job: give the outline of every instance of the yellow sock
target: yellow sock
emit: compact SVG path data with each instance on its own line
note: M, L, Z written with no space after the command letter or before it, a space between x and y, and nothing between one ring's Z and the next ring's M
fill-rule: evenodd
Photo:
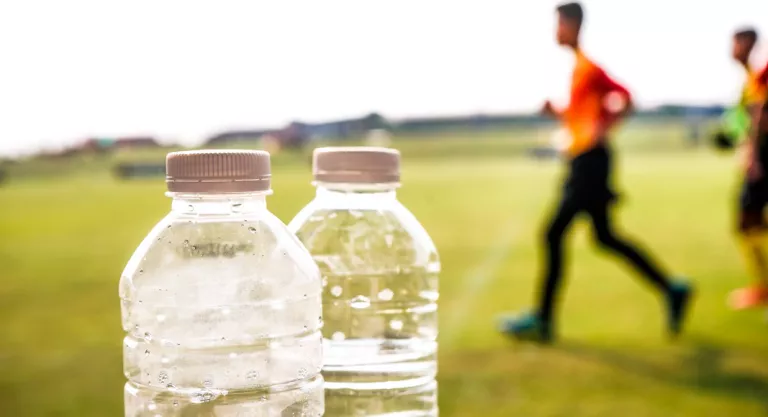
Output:
M759 232L749 232L742 235L742 247L744 256L751 273L757 282L768 286L768 257L766 257L766 248L768 245L768 234L764 230Z

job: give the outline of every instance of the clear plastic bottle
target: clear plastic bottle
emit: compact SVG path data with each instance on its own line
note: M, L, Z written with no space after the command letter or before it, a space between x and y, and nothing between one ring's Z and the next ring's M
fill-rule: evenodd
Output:
M266 209L266 196L271 193L269 153L257 151L193 151L168 154L167 162L168 195L173 198L171 212L152 229L128 262L120 281L123 327L127 335L124 340L124 372L128 380L125 389L125 415L131 417L157 416L278 417L313 417L323 415L322 345L321 286L319 271L308 252L283 223Z
M399 185L399 153L388 148L324 148L315 150L313 167L318 195L288 224L312 254L322 273L325 356L323 373L326 383L326 409L329 416L434 416L438 415L436 375L438 274L440 265L436 249L428 234L416 219L396 198L396 190Z

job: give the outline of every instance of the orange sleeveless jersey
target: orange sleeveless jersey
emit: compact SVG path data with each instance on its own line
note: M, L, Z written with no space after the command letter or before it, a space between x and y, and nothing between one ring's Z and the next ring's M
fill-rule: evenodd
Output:
M590 149L594 141L595 131L598 124L613 122L616 116L605 107L606 97L612 93L618 93L625 101L625 105L631 96L627 89L610 78L605 71L589 59L579 50L576 55L576 62L573 74L569 106L563 113L563 122L571 137L571 142L567 150L570 157L575 157Z
M766 68L760 71L755 71L750 68L746 68L746 77L739 104L745 108L747 108L753 105L760 105L765 102L768 91L767 81L768 73L768 65Z
M768 62L763 69L759 71L756 78L758 83L762 86L762 97L764 101L768 99Z

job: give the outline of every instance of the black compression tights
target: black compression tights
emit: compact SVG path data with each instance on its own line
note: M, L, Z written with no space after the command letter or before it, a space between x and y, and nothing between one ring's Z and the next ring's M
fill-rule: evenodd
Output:
M539 315L542 320L549 323L552 317L562 279L563 249L563 239L566 232L576 215L583 211L587 213L591 219L595 238L598 245L623 258L630 264L657 289L665 293L669 291L670 284L666 277L654 263L642 252L631 244L616 235L612 229L607 204L600 204L588 209L582 208L563 202L558 209L546 232L546 269L540 293Z

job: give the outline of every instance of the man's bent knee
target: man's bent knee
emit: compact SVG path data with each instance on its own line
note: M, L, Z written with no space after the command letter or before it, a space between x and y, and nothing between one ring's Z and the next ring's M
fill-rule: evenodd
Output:
M613 249L619 246L620 242L618 238L611 233L607 232L601 232L595 234L595 242L598 247L605 249Z

